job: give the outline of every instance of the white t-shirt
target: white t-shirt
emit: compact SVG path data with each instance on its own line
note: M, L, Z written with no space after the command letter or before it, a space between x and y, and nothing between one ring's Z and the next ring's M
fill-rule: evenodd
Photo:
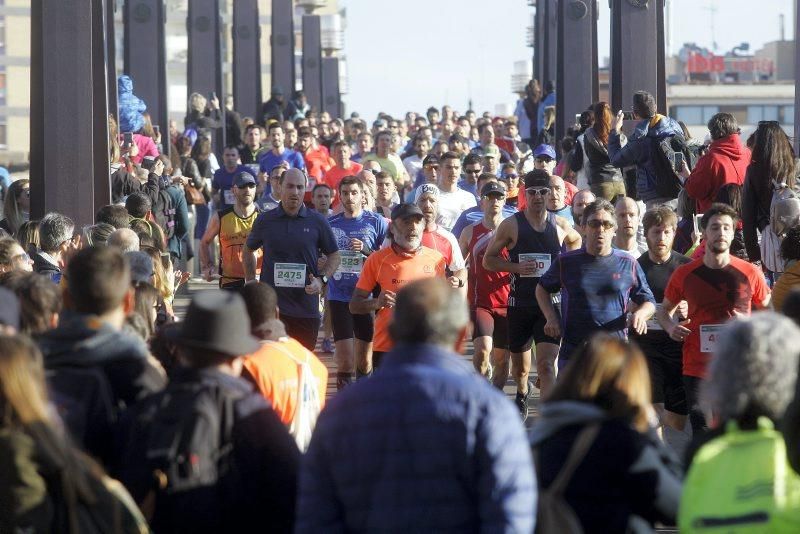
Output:
M451 231L462 212L477 205L476 197L471 193L462 189L458 188L452 192L440 191L438 199L438 214L436 222L447 230Z
M403 159L403 164L412 182L414 181L418 173L422 168L422 159L416 154Z

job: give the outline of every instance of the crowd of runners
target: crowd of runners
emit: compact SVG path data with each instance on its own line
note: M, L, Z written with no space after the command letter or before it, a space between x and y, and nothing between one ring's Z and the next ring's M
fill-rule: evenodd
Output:
M800 199L796 186L797 162L789 138L777 122L761 121L745 140L733 114L717 113L700 139L656 109L654 96L638 91L632 98L632 121L603 102L591 104L562 140L554 140L554 86L531 81L510 118L433 106L424 114L339 119L310 110L301 91L287 101L276 87L259 117L240 117L231 106L193 94L183 128L173 123L163 133L126 102L133 98L130 78L120 78L120 121L110 118L113 204L101 209L93 225L78 229L69 214L52 213L31 221L28 179L5 182L0 255L0 532L438 531L643 532L659 524L704 533L720 526L795 533L800 523L800 404L795 398L800 346ZM186 314L177 318L172 302L193 271L195 291ZM329 392L324 353L332 353L336 391ZM213 147L214 130L226 127L228 146ZM471 338L473 369L463 362Z

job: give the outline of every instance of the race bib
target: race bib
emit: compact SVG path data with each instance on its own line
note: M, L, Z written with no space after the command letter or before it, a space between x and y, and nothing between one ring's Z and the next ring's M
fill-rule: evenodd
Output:
M306 284L306 265L295 263L275 263L274 268L274 281L276 287L299 288L304 288Z
M229 205L233 205L237 202L236 201L235 197L231 189L228 189L223 191L223 196L225 204Z
M720 331L724 325L720 324L713 325L700 325L700 351L703 353L710 353L714 352L720 339Z
M531 274L525 275L521 275L521 277L536 278L543 276L550 267L551 263L551 255L546 253L526 253L522 254L519 254L519 263L535 263L536 270Z
M340 250L341 262L336 272L359 275L362 269L364 256L359 252L347 250Z
M656 307L656 312L651 319L646 322L648 331L663 331L663 329L659 323L656 319L656 316L662 308L662 304L657 302Z

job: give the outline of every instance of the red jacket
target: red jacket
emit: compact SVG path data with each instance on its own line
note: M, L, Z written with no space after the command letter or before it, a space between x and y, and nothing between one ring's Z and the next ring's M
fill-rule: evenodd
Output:
M704 213L712 204L720 188L727 184L733 184L742 185L751 157L751 153L741 142L739 134L732 135L713 141L707 154L700 158L684 186L689 196L697 201L697 213Z

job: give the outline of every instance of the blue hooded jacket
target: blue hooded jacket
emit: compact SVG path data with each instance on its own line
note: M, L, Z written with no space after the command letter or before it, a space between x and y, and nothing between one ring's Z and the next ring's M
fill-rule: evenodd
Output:
M646 203L659 197L656 190L657 170L653 160L657 144L665 137L684 134L677 121L662 115L656 115L651 119L641 121L628 139L628 144L621 148L619 132L612 132L609 137L608 151L611 164L619 168L636 165L636 182L638 198Z
M144 118L142 114L147 108L145 102L133 94L133 80L127 75L120 75L118 81L119 129L120 133L129 132L137 133L144 125Z

